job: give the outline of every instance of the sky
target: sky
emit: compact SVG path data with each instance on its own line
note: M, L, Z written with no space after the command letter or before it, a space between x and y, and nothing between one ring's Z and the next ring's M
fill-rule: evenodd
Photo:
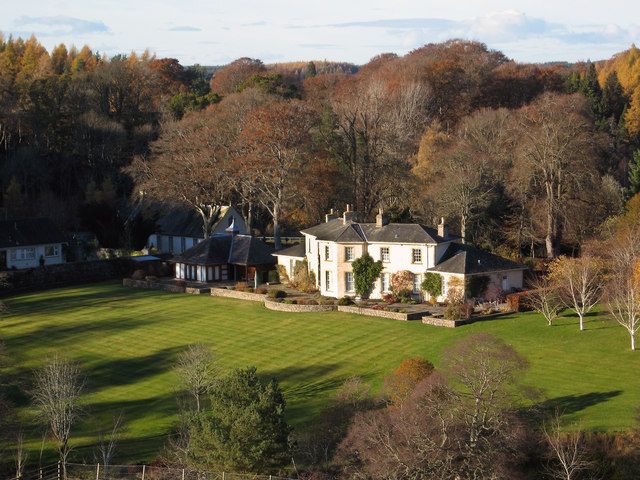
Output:
M393 52L401 55L425 44L455 38L478 40L518 61L531 62L595 60L607 58L635 43L640 44L640 0L514 0L510 1L488 0L368 0L226 0L45 0L1 0L0 32L25 37L35 34L48 49L59 43L91 46L96 51L108 55L148 49L159 57L174 57L184 64L222 65L240 57L259 58L267 63L301 60L325 60L345 61L362 64L379 53Z

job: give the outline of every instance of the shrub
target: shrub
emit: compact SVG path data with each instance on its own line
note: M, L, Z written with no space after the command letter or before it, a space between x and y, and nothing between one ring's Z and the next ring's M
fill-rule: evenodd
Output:
M430 296L430 300L433 302L442 292L442 277L440 274L433 272L426 272L421 286L422 290L426 291Z
M154 282L158 280L158 277L151 275L149 275L145 277L145 280L149 282Z
M349 306L354 305L354 300L349 297L346 296L341 298L337 301L337 304L340 306Z
M365 299L368 298L374 285L375 280L380 276L383 266L381 261L375 261L367 252L353 262L352 267L356 293Z
M296 304L298 303L296 299L286 299L281 303L288 304Z
M247 284L243 282L237 282L234 288L237 291L241 291L241 292L245 291L249 288Z
M255 293L260 294L267 294L269 290L263 287L259 287L255 289Z
M445 309L444 314L444 318L448 320L460 320L468 318L471 314L472 308L470 304L457 301L455 302L450 302Z
M408 397L419 383L433 373L434 367L432 363L420 357L404 359L397 368L390 375L385 378L383 390L389 398L392 404L399 405Z
M281 290L277 290L273 289L275 290L269 290L267 294L269 298L274 299L281 299L286 297L287 295L285 291Z
M508 310L514 312L518 312L525 308L525 302L523 302L524 297L526 296L525 292L517 292L506 295L506 301L508 305Z
M334 305L336 304L336 300L335 299L327 298L320 298L318 301L319 305Z
M254 289L251 287L247 287L245 291L248 293L254 293Z
M392 293L383 293L382 295L382 299L385 303L390 304L396 303L398 301L397 300L396 296Z
M318 301L317 301L314 299L299 299L298 302L299 305L318 305Z
M398 297L410 297L413 289L413 273L407 270L403 270L392 274L391 277L391 289L394 294Z
M482 297L485 292L490 281L489 277L485 275L478 275L469 277L466 283L467 296L473 298Z
M272 284L275 283L279 283L281 278L279 270L270 270L268 273L268 282ZM286 276L286 271L285 274Z
M290 279L287 273L286 268L284 265L277 265L276 267L279 278L281 282L285 283L289 283Z
M487 301L498 302L502 301L504 298L504 292L499 286L492 282L487 286L485 294L485 298Z
M144 270L138 269L139 270L135 270L131 276L132 279L135 280L141 280L145 279L146 274Z

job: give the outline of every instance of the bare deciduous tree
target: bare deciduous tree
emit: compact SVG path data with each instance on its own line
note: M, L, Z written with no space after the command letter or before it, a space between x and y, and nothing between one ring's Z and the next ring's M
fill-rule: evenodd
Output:
M542 430L545 441L549 451L549 461L546 466L545 471L551 478L559 480L574 480L584 473L589 471L593 466L593 462L589 460L584 443L584 434L579 430L572 432L563 433L561 429L560 416L557 412L551 420L544 424Z
M188 345L186 350L179 355L175 367L183 387L190 396L194 399L196 412L200 412L202 396L206 394L210 389L214 381L217 374L217 370L214 357L209 347L203 344Z
M574 309L579 317L580 331L584 330L584 316L590 312L601 299L605 282L603 261L592 256L584 255L582 257L576 258L560 257L553 262L550 268L550 275L552 281L561 293L561 297L566 307Z
M49 358L45 366L35 373L35 384L32 394L33 400L40 413L42 419L46 424L50 434L54 437L62 468L63 478L67 478L66 464L71 448L69 443L72 427L81 415L81 407L79 401L85 385L78 365L58 354L57 354Z
M541 278L531 283L532 291L527 293L526 301L534 310L542 315L548 323L550 327L563 309L563 304L558 291L547 278Z
M101 463L105 474L106 479L108 475L108 471L115 453L118 443L121 437L121 431L123 419L122 412L118 416L114 416L111 431L106 435L102 432L100 433L96 456L98 459L98 463Z

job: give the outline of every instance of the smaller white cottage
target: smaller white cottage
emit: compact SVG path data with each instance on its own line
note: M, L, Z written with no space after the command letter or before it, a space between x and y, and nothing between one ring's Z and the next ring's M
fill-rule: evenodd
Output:
M176 206L164 212L157 222L155 231L148 237L147 248L154 248L160 253L181 254L201 242L205 239L202 226L202 218L192 209L182 206ZM218 213L212 224L210 235L223 234L232 223L239 234L249 234L248 228L242 214L232 206L220 206Z
M63 247L67 242L64 233L48 218L39 218L37 219L28 219L0 221L0 270L13 269L23 269L65 263L65 258L63 252Z

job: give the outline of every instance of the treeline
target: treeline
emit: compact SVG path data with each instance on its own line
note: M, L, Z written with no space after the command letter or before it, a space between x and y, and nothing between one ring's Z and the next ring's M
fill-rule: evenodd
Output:
M218 204L232 203L242 207L253 228L263 233L296 232L302 227L320 221L326 211L352 203L365 221L383 206L394 221L416 221L431 224L442 215L468 241L512 257L547 256L576 251L608 217L620 212L626 198L640 190L640 154L633 156L638 147L634 93L638 84L635 46L606 63L570 65L521 65L480 43L457 40L426 45L406 55L382 54L356 70L352 65L317 62L265 65L258 59L242 58L216 70L208 83L201 68L184 68L174 60L132 55L105 59L93 54L81 62L75 59L81 52L68 52L57 70L52 67L61 47L49 54L33 39L4 41L0 57L5 63L10 51L21 51L2 100L11 117L31 125L2 122L3 142L3 203L11 215L18 215L15 205L26 205L37 213L65 212L67 225L95 230L107 246L141 246L164 202L186 204L201 215L205 232ZM64 91L83 92L82 114L73 116L73 134L65 135L34 121L45 113L56 112L30 95L39 75L81 85ZM78 140L75 136L86 129L87 115L98 123ZM43 69L21 67L36 55ZM119 68L136 73L115 75ZM117 76L116 88L106 80ZM136 77L130 85L120 79ZM53 130L45 142L40 137ZM96 138L97 133L114 136Z

